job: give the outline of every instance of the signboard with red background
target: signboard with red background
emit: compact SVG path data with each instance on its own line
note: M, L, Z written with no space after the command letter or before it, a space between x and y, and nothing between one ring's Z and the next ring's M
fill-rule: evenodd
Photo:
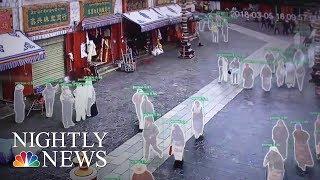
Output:
M11 9L1 8L0 9L0 34L9 33L7 32L12 32L13 30L13 24L12 11Z

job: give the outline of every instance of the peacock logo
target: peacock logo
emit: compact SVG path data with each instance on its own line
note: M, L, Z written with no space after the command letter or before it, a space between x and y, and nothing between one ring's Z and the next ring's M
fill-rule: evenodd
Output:
M29 151L29 152L22 151L20 154L15 156L15 161L13 162L13 166L16 167L38 167L40 166L40 162L38 160L38 156Z

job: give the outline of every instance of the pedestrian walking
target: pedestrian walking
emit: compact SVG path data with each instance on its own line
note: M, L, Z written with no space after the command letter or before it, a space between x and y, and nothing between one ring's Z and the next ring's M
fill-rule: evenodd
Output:
M15 121L17 123L22 123L24 121L25 117L25 106L23 90L24 90L24 86L22 84L18 84L15 86L14 95L14 103Z
M47 117L52 117L53 113L53 109L55 98L55 94L57 91L59 87L58 83L54 88L51 83L47 83L45 88L42 92L42 96L43 96L45 102L46 116Z
M72 119L73 111L73 107L75 100L69 87L63 87L61 88L62 92L60 96L60 100L62 107L62 121L64 128L68 128L75 125Z
M289 132L287 127L284 121L282 120L278 120L275 126L273 127L272 132L272 138L274 143L278 149L284 161L287 159L288 146Z
M249 65L250 64L245 64L245 68L244 68L242 76L243 78L243 87L246 89L251 89L253 87L254 83L253 70Z
M203 135L204 125L204 118L201 103L197 100L195 100L193 105L192 112L192 123L193 133L195 137L195 139L199 139L198 138Z
M157 137L159 133L159 131L158 127L154 124L154 120L152 115L145 117L145 124L144 129L142 133L143 138L144 142L144 157L145 159L149 159L150 147L151 146L155 152L156 151L158 154L159 158L162 158L162 152L159 148L157 144Z
M176 124L175 124L171 133L171 140L172 154L174 155L175 161L183 161L183 156L185 144L185 136L180 126Z
M269 65L265 64L262 68L260 74L262 89L265 91L270 91L271 87L272 75L271 67L270 69Z
M302 128L301 124L296 124L295 127L295 129L293 133L294 141L294 151L295 159L299 168L303 171L306 171L306 168L309 167L313 167L314 165L314 163L310 148L309 143L310 136L308 132L302 129Z
M270 147L268 152L264 158L263 165L264 167L268 166L267 173L267 180L283 180L285 171L283 159L277 148L278 147L273 146L271 147Z

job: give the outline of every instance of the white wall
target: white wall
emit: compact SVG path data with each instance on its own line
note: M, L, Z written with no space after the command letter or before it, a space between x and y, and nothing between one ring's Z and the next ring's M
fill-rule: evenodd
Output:
M148 7L151 8L149 7L154 7L155 5L155 1L157 0L148 0Z
M118 13L122 13L122 0L115 0L114 10L114 14Z

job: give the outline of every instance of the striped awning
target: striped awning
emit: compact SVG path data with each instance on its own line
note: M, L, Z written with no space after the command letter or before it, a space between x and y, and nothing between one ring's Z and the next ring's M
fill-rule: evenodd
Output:
M37 40L45 39L53 37L62 35L67 34L67 32L71 30L69 26L64 26L62 27L54 28L42 30L30 32L27 32L26 34L30 40L34 41Z
M143 32L158 28L165 26L169 24L169 22L168 18L159 13L153 9L146 9L144 10L136 11L125 13L123 15L125 18L137 24L141 27L141 32Z
M109 25L119 23L121 22L122 18L121 14L113 14L115 15L102 16L89 18L85 18L82 22L82 27L84 30L87 29L91 29L95 28Z
M27 64L43 60L45 59L45 50L33 42L25 36L22 32L18 31L15 31L17 32L2 34L0 36L0 71L3 71Z

